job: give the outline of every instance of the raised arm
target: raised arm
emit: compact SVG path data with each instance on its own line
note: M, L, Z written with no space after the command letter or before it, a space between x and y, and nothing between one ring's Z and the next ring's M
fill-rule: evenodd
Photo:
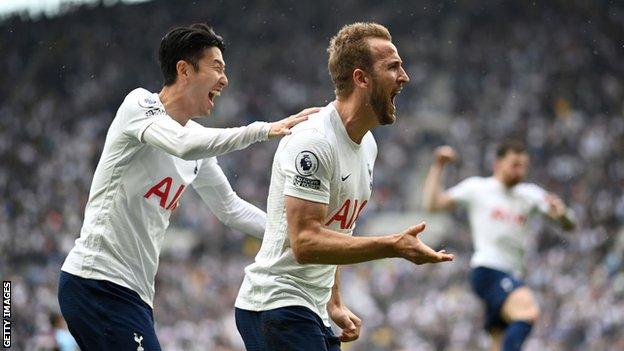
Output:
M425 182L423 192L423 206L426 211L436 211L449 210L454 208L455 204L453 200L442 188L442 182L444 171L444 167L446 164L455 160L455 151L449 146L444 146L436 148L434 155L434 160L428 172Z
M290 128L307 119L310 114L317 112L319 108L308 108L294 115L273 123L255 122L243 127L231 128L207 128L203 127L191 128L185 127L167 116L153 119L142 132L139 139L147 144L160 149L170 154L186 160L196 160L221 155L229 152L246 148L253 143L263 141L273 137L278 137L290 134Z
M327 205L285 195L285 204L288 227L288 235L295 259L298 263L331 264L339 265L356 263L391 257L402 257L416 264L435 263L453 260L453 255L448 254L443 250L437 252L420 241L417 235L425 229L424 223L413 226L398 234L386 236L376 236L354 237L330 230L323 225L327 210Z
M215 216L224 224L229 227L259 238L263 237L266 221L266 213L255 206L240 198L233 190L222 170L214 158L205 160L195 180L192 184L202 199L207 205Z

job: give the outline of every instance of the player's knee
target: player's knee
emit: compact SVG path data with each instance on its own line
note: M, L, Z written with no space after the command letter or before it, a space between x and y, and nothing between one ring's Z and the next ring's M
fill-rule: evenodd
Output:
M536 322L539 318L541 312L539 308L536 304L532 304L534 305L526 309L526 314L524 320L532 324Z
M518 310L512 318L509 318L513 321L522 321L526 322L530 324L534 324L538 320L540 316L540 311L539 307L535 304L531 304L523 308Z
M540 317L540 310L536 300L530 290L521 288L511 294L503 307L503 315L506 320L511 321L525 321L529 323L534 323Z

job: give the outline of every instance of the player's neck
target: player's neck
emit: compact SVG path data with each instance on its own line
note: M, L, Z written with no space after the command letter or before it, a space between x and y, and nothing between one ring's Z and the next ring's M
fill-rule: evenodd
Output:
M493 178L497 180L503 187L507 189L511 189L516 184L507 184L504 180L503 176L495 173L493 174Z
M165 112L173 119L183 126L185 126L188 121L192 117L190 112L186 106L188 106L186 95L174 85L163 87L159 94L159 98L165 109Z
M375 126L379 123L378 122L374 115L370 106L361 103L361 100L352 94L350 97L342 99L341 98L337 98L334 103L336 109L350 138L356 143L360 144L365 134Z

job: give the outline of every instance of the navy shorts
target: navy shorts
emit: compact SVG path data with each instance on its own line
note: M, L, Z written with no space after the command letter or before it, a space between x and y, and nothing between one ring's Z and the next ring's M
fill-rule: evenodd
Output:
M498 329L505 329L509 324L503 320L501 314L502 306L511 292L524 285L524 282L516 279L511 275L501 271L485 267L477 267L472 270L470 278L470 283L473 290L485 304L486 309L485 330Z
M101 350L130 351L157 351L161 350L155 331L152 309L132 290L114 283L106 281L82 278L65 272L61 272L59 283L58 298L62 314L67 323L69 330L76 340L82 351Z
M236 308L235 313L237 328L242 337L247 351L340 351L340 341L334 334L331 327L326 327L320 317L308 308L300 306L290 306L270 310L257 312Z

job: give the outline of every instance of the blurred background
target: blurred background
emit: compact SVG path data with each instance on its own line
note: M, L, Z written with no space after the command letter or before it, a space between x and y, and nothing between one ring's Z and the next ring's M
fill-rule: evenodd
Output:
M60 266L79 233L92 176L103 146L106 131L124 95L139 86L158 92L162 84L155 54L162 36L173 26L205 21L227 40L225 57L230 85L218 100L215 114L201 123L212 126L238 126L257 120L276 120L308 106L326 105L334 96L326 65L328 40L343 25L357 21L376 21L389 27L411 80L397 100L397 124L373 130L379 146L372 199L359 220L356 235L390 233L426 218L429 222L427 242L456 253L455 263L419 267L397 259L344 267L342 291L346 304L364 320L360 340L342 346L346 351L425 350L483 350L490 344L482 326L482 308L468 286L468 263L472 249L465 213L432 217L420 211L421 189L434 147L447 143L457 148L461 160L447 172L447 186L471 175L490 175L494 147L504 137L516 137L527 143L532 164L529 180L562 196L576 213L581 228L566 234L546 220L535 218L528 244L526 281L536 291L543 313L526 345L527 350L624 350L624 4L620 1L553 0L549 1L269 1L145 1L137 4L108 0L1 15L0 24L0 236L0 278L13 281L13 348L17 350L53 350L59 348L56 292ZM173 216L156 281L155 315L157 332L164 350L243 350L233 319L233 303L243 276L243 268L252 261L260 242L221 225L192 190L186 192ZM270 141L218 158L238 195L265 209L272 157L278 143Z

